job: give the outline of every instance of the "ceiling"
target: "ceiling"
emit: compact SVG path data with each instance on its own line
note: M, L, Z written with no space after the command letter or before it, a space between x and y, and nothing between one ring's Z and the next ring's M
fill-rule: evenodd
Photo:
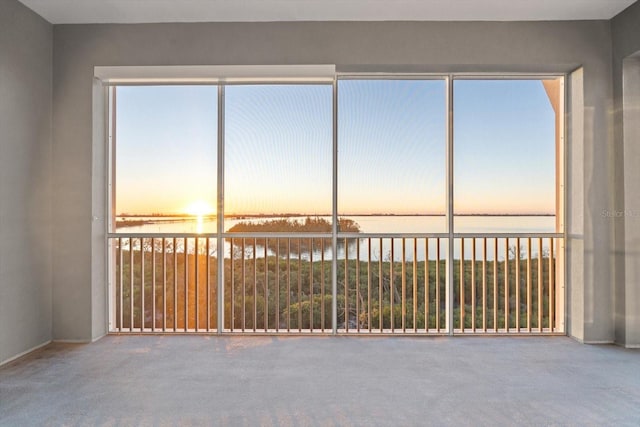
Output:
M19 0L53 24L100 23L194 22L306 21L386 21L397 20L428 21L513 21L610 19L637 0Z

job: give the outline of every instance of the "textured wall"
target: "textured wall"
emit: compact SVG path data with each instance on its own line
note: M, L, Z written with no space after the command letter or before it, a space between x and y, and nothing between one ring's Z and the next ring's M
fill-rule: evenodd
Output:
M51 340L52 287L51 236L51 162L52 156L51 135L52 105L52 26L16 0L0 0L0 363Z
M583 341L613 341L612 263L613 229L599 214L612 207L613 165L608 151L612 140L611 35L609 21L574 22L327 22L159 24L113 25L62 25L54 27L54 245L53 273L54 287L54 338L88 340L104 333L104 268L90 261L103 258L104 208L101 195L104 185L99 174L104 148L99 141L92 143L93 66L144 65L304 64L336 64L340 71L421 71L568 72L583 66L584 112L582 139L570 142L581 156L573 159L574 172L567 183L569 250L580 252L580 265L567 265L568 272L578 269L578 275L569 274L569 300L580 304L580 318L570 322L581 326L571 333ZM100 220L91 222L94 214Z

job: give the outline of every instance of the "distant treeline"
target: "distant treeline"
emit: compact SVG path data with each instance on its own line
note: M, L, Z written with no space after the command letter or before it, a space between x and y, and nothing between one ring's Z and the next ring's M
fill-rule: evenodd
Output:
M246 233L332 233L332 223L324 218L307 217L303 220L299 220L287 218L281 218L256 222L244 221L238 223L229 229L229 232ZM331 244L331 238L301 239L294 239L290 242L284 239L257 238L248 242L267 249L274 253L278 252L282 254L288 253L293 254L308 253L311 249L318 251L329 248ZM349 233L360 233L361 229L358 223L348 218L338 218L338 231ZM241 249L242 245L246 243L246 239L237 239L227 238L227 241L233 243L234 250ZM344 239L340 239L338 246L344 246ZM347 239L350 246L356 239Z
M288 218L281 218L256 222L244 221L238 223L229 229L229 232L272 232L295 233L301 232L314 233L330 233L332 230L332 223L326 219L319 217L307 217L303 220L299 220ZM360 226L355 221L347 218L338 218L338 229L342 232L347 232L360 233Z

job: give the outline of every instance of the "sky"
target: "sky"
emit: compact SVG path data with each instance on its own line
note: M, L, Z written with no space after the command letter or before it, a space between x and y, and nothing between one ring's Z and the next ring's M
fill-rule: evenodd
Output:
M444 214L446 205L446 90L444 80L339 80L338 89L338 214ZM331 213L332 141L332 87L328 85L238 85L225 87L225 168L224 172L225 212L229 214L277 214L281 213L324 214ZM488 213L555 213L555 115L541 81L513 80L455 80L454 85L454 209L457 214ZM117 88L116 117L116 213L121 214L210 214L215 212L217 180L217 86L125 86Z
M115 173L116 193L116 213L146 214L159 213L185 213L194 202L202 201L216 207L217 169L217 86L124 86L117 88L116 109L116 169Z
M456 80L454 87L454 213L555 213L555 114L541 82L522 80Z

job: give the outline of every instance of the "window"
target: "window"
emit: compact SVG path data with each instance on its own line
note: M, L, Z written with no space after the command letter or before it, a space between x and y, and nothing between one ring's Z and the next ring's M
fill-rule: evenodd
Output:
M267 82L229 78L214 85L113 85L109 90L111 106L111 228L108 234L112 264L113 330L318 332L488 333L557 332L562 330L563 248L563 78L554 76L499 78L460 76L351 76L324 81L277 79Z
M560 179L557 170L556 159L560 145L559 138L560 132L559 79L547 80L454 80L454 196L455 232L489 231L500 232L518 231L543 232L561 231L558 220L559 188Z
M444 80L358 80L340 80L338 88L338 212L340 216L351 218L361 224L365 232L446 232L446 194L445 154L446 144L446 105Z
M225 88L225 230L230 231L305 231L304 224L309 218L321 220L326 232L331 231L332 198L332 87L328 85L238 85Z
M454 232L503 231L561 232L560 120L560 79L453 79L453 196ZM365 232L447 232L446 117L446 83L444 79L347 79L338 81L337 215L357 222ZM119 86L116 90L113 196L116 230L160 232L216 232L218 116L218 86ZM330 85L251 85L226 86L224 101L224 136L225 230L229 231L240 222L256 222L271 218L322 218L330 224L332 213L332 90Z
M114 89L115 103L115 143L113 147L115 161L112 173L115 188L112 195L116 230L130 232L214 232L217 191L217 86L121 86Z

